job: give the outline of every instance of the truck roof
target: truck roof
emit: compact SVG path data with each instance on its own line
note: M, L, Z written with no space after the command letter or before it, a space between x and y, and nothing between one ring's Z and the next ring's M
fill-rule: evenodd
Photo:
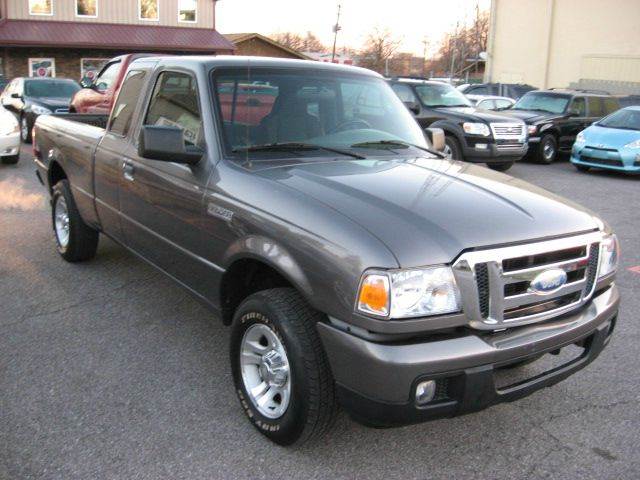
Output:
M348 73L353 72L379 78L384 78L376 72L360 67L309 60L288 59L265 57L244 56L226 55L221 55L219 56L156 56L146 57L134 60L130 65L135 65L142 62L156 61L166 65L174 65L194 68L204 65L212 67L220 66L237 67L258 67L291 68L323 70Z

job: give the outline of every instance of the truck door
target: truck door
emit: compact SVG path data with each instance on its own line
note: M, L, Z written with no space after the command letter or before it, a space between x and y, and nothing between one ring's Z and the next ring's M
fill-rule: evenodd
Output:
M140 99L140 93L144 84L147 72L142 70L131 70L125 79L104 136L95 153L93 169L94 173L94 187L96 202L96 209L103 231L118 241L124 242L121 221L120 192L123 180L122 176L124 170L123 155L128 143L127 138L131 125L133 116Z
M566 150L571 148L576 136L584 128L587 116L586 101L584 97L574 97L568 107L567 112L569 116L560 122L560 142L559 146L561 150Z
M212 168L206 156L196 165L189 165L148 159L138 156L136 137L125 152L125 168L121 193L121 207L126 244L133 250L196 292L204 295L213 293L217 267L206 260L206 235L201 225L204 212L204 194ZM146 111L142 110L141 125L176 126L183 130L185 142L198 146L207 151L196 78L188 72L163 71L156 78Z

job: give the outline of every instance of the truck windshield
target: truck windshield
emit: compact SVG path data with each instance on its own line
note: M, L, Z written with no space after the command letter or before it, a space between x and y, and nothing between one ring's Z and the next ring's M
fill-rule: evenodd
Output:
M545 93L527 93L519 99L513 107L513 109L527 110L540 111L559 114L564 112L569 102L569 97Z
M622 109L610 115L596 124L599 126L610 128L640 131L640 110L630 109Z
M416 86L415 88L422 103L427 107L463 107L472 106L471 101L461 92L449 84L441 83L443 84L421 84Z
M364 146L370 149L378 144L381 155L391 150L388 145L378 142L393 141L400 145L416 145L423 148L428 146L422 131L404 106L383 79L371 76L323 70L263 69L258 68L249 70L245 67L216 70L213 79L218 113L222 126L226 150L236 155L272 158L276 156L316 156L362 154Z
M37 80L33 81L25 81L25 95L29 97L52 98L71 98L80 88L79 84L72 81L58 80Z

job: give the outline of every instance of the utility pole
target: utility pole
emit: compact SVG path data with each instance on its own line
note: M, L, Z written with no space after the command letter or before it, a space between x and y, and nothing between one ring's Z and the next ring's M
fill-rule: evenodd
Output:
M457 44L457 40L459 25L458 21L456 24L455 32L453 38L452 45L450 45L451 54L451 58L450 75L449 74L450 79L452 79L454 75L455 61Z
M422 42L424 46L423 54L422 71L422 77L426 77L426 63L427 51L429 43L429 42L426 36L423 40Z
M340 22L341 5L339 4L338 3L338 7L337 18L336 23L333 28L334 36L334 40L332 54L332 64L335 60L336 53L337 39L338 33L341 29L339 22Z

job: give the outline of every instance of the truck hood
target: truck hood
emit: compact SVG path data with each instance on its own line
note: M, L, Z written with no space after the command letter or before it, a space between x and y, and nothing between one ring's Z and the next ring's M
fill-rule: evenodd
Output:
M440 107L433 109L435 110L457 118L461 121L476 122L481 120L487 123L496 123L513 122L512 118L503 114L477 108L473 106L467 107Z
M619 129L603 127L597 125L593 125L584 130L584 134L587 146L596 146L602 148L608 148L621 149L626 145L640 139L640 131L634 130Z
M451 262L464 250L495 245L533 240L593 230L600 225L592 213L544 190L512 177L475 165L431 158L419 157L410 159L317 162L259 169L258 174L303 193L348 217L382 241L396 257L401 267L408 267Z
M504 115L514 117L522 120L526 123L531 125L543 122L546 122L565 117L566 116L562 114L558 114L547 112L535 111L516 109L508 109L510 110L503 111Z

